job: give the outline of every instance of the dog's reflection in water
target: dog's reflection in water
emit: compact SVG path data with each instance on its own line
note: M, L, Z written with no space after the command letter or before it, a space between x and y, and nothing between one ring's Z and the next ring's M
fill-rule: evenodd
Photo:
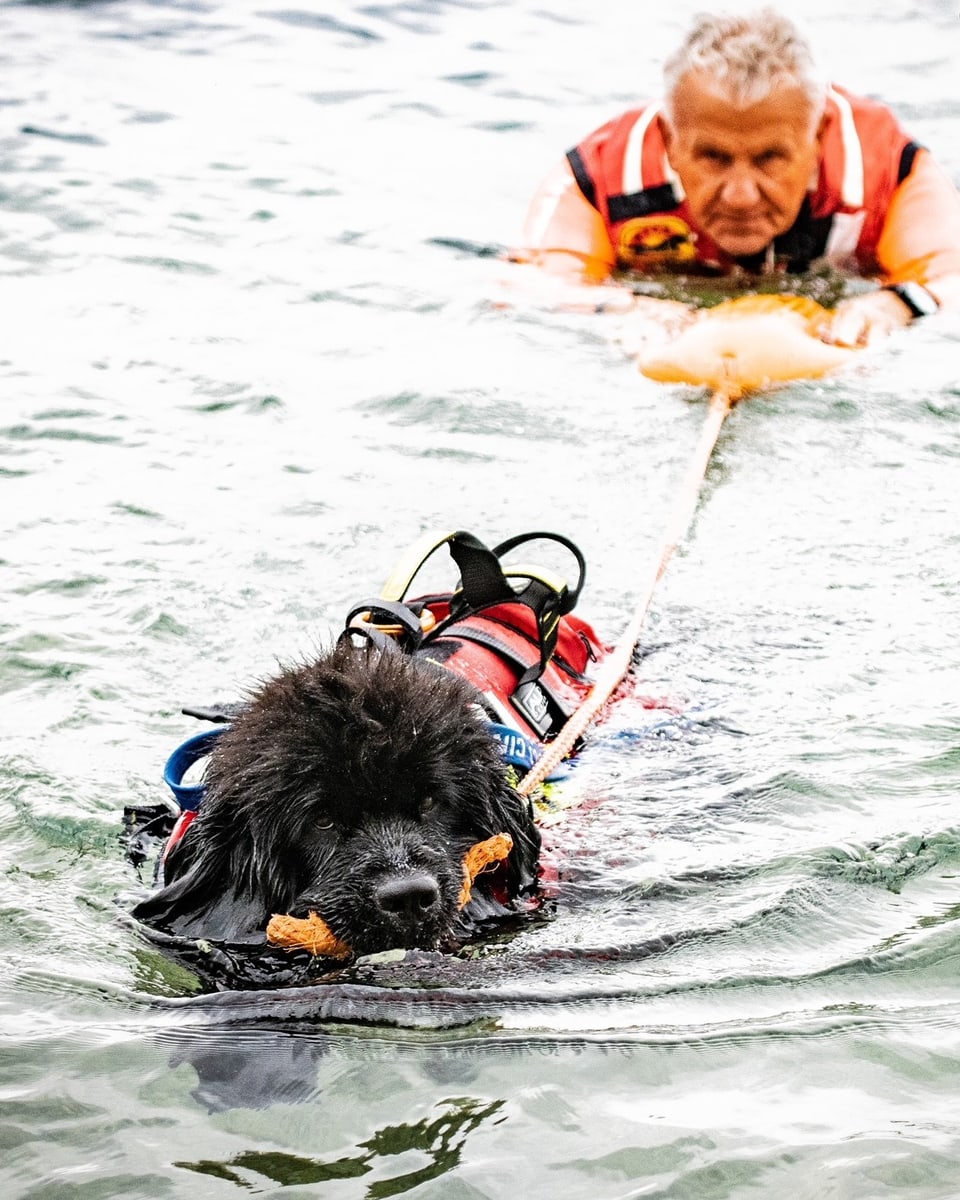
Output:
M424 1085L420 1101L410 1104L408 1071L397 1069L398 1046L391 1042L381 1053L389 1057L385 1075L374 1043L362 1042L352 1052L341 1039L260 1027L248 1036L207 1030L182 1033L169 1063L173 1069L188 1063L199 1075L192 1096L208 1113L283 1107L259 1119L266 1122L289 1120L289 1105L314 1106L309 1152L282 1146L289 1141L278 1128L268 1150L238 1149L224 1156L178 1157L177 1169L258 1192L270 1187L342 1184L344 1180L364 1180L365 1194L398 1195L456 1171L471 1135L503 1120L504 1100L473 1094L472 1080L478 1072L461 1046L416 1051L412 1069ZM343 1088L343 1076L354 1081L375 1077L374 1098L348 1090L363 1118L360 1124L367 1135L355 1141L341 1122L328 1120L329 1097ZM439 1091L428 1086L431 1079L443 1087Z

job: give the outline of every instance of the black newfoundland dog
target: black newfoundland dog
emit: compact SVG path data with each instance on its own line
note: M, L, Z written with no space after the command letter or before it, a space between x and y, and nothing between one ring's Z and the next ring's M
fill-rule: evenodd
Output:
M207 757L202 784L178 793L181 776L166 777L183 808L163 851L159 890L136 905L134 915L168 951L216 986L268 984L316 976L318 958L342 962L390 950L454 950L496 924L537 910L540 839L532 805L511 782L518 765L524 773L590 690L589 664L606 652L590 626L572 613L584 579L584 559L574 544L557 534L523 534L491 549L463 530L415 544L378 598L354 607L335 646L309 663L285 669L230 712L194 714L230 722L221 732L193 738L172 757L199 741ZM428 557L446 544L461 574L456 591L405 601L406 591ZM502 558L534 541L573 556L578 569L574 587L536 567L505 567ZM150 822L127 821L138 839Z
M511 787L499 742L479 704L479 691L451 670L392 648L341 640L326 656L280 674L257 691L216 740L205 770L203 803L196 818L165 855L162 888L133 909L137 919L178 939L206 939L236 947L266 947L266 926L277 913L303 919L318 913L338 941L357 956L397 948L448 949L470 937L480 923L518 911L535 890L540 839L530 803ZM464 859L471 847L502 833L512 840L509 856L493 871L479 874L463 905Z

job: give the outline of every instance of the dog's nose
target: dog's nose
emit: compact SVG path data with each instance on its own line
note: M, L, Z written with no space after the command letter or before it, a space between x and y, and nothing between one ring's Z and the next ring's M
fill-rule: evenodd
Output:
M417 918L428 912L439 900L439 888L437 882L430 874L418 873L388 879L380 883L374 891L374 901L384 911L395 915Z

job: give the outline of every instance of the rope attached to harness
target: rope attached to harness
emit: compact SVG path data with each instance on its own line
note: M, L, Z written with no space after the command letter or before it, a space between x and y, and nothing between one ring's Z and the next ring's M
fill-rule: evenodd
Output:
M611 697L630 669L633 653L656 587L663 575L676 547L692 520L705 474L724 421L743 389L734 380L713 392L695 452L690 462L649 578L641 594L641 601L631 621L608 657L603 660L590 691L556 736L544 749L538 761L516 787L521 795L528 796L558 765L573 749L588 727Z
M638 609L613 651L603 662L590 691L517 788L526 797L571 750L626 676L654 590L693 517L704 476L725 418L743 393L790 380L820 377L852 361L858 351L824 344L817 333L828 312L812 300L797 296L755 295L735 298L702 313L696 321L665 346L640 356L639 367L647 377L663 382L700 384L712 389L707 417Z

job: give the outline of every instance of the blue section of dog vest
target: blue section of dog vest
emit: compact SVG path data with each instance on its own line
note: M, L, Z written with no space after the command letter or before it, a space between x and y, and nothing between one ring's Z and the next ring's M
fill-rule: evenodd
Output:
M540 744L532 741L516 730L506 725L490 722L488 727L500 743L501 752L507 764L529 771L538 760L543 749Z
M197 811L203 799L205 790L203 783L188 785L181 783L184 777L191 767L209 754L215 740L223 731L224 726L214 729L205 731L186 740L169 756L164 769L164 780L171 790L181 810Z
M508 726L490 721L489 726L490 730L499 740L504 761L509 765L528 771L534 767L544 752L544 746L540 743L528 738L523 734ZM545 782L554 782L565 777L569 774L571 763L566 761L559 764L547 777Z

